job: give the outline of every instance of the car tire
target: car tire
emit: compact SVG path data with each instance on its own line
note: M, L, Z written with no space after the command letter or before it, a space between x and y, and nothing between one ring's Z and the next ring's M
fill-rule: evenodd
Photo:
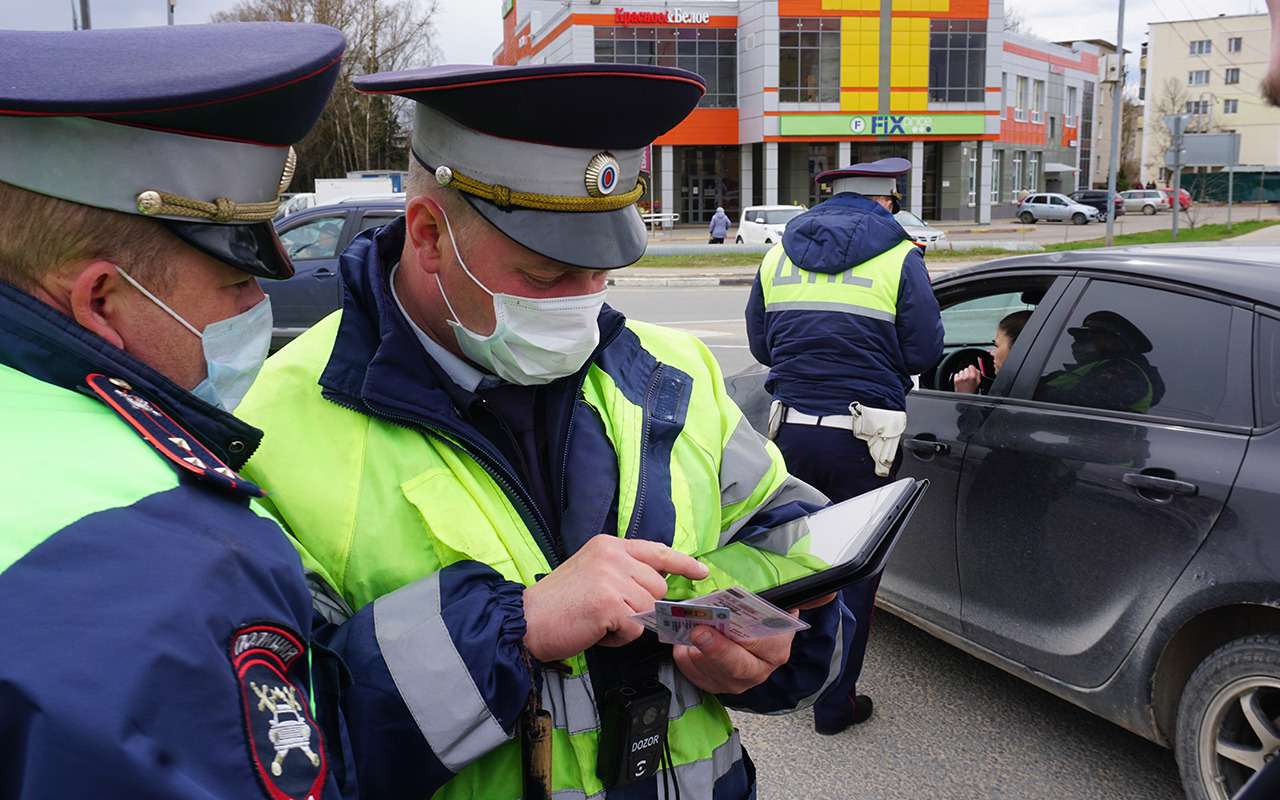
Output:
M1280 754L1280 725L1274 721L1280 717L1280 633L1238 638L1219 648L1201 662L1183 689L1176 720L1175 753L1188 800L1228 800L1261 765ZM1237 747L1236 757L1257 764L1252 768L1223 755L1223 742ZM1254 710L1252 716L1244 711L1246 707Z
M1019 215L1019 219L1022 224L1033 224L1037 221L1032 214L1028 211L1024 211Z
M735 238L735 244L743 244L744 242L743 238L740 235Z
M1149 216L1155 214L1157 210L1155 206L1150 204L1143 205L1142 213Z
M1071 219L1074 225L1084 225L1088 223L1088 219L1083 213L1077 212L1073 214Z

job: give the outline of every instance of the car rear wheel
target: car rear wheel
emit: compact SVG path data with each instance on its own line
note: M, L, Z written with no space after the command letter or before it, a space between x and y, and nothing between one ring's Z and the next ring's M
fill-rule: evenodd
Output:
M1019 216L1019 220L1024 224L1034 224L1036 220L1032 214L1027 211L1023 211Z
M1087 224L1088 220L1084 213L1077 212L1072 215L1072 222L1076 225L1082 225Z
M1188 800L1229 800L1254 773L1280 754L1280 634L1268 634L1237 639L1219 648L1200 664L1183 689L1176 724L1176 755Z
M1155 206L1150 204L1143 205L1142 211L1144 215L1154 215L1157 210Z

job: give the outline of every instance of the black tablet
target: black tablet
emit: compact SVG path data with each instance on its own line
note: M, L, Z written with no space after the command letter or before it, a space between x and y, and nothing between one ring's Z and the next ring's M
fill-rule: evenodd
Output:
M823 509L807 517L808 534L803 539L805 555L829 567L759 592L762 598L783 609L790 609L872 576L883 570L892 549L928 486L928 481L904 478L877 489Z

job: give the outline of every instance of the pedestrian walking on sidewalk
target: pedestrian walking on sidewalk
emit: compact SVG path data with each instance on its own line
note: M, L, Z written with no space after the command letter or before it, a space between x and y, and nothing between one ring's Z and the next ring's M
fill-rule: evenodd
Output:
M709 233L710 237L709 244L723 244L730 222L723 207L717 207L716 211L709 223Z

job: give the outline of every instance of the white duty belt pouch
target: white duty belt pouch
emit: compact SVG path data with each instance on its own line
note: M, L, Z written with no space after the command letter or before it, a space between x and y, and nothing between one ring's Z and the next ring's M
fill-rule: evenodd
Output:
M877 476L887 477L890 473L902 437L905 431L907 415L904 411L871 408L854 401L848 406L852 417L852 430L855 437L867 443L869 452L875 462L875 472Z

